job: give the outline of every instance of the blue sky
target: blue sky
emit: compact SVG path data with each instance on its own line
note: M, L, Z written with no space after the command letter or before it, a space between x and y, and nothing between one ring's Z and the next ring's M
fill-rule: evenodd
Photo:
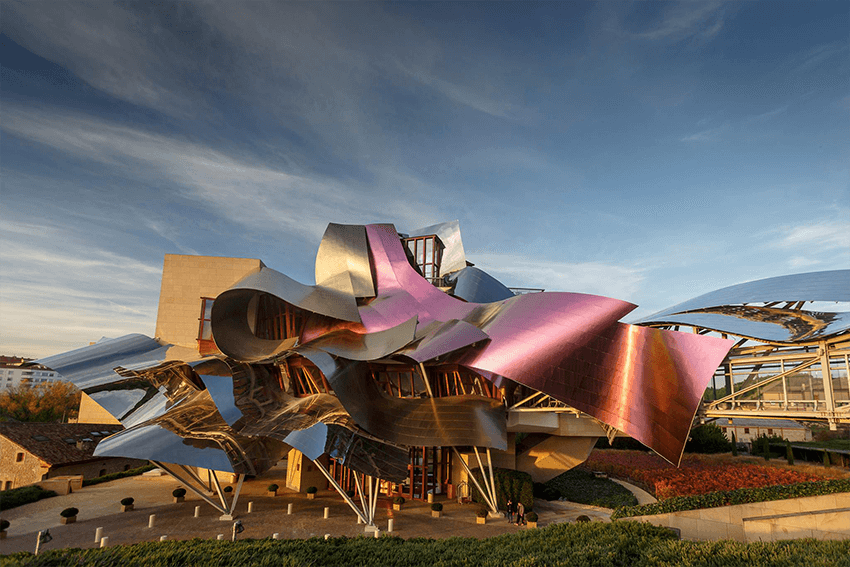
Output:
M509 285L601 294L638 303L637 317L722 286L783 274L850 267L850 82L850 3L840 2L354 3L173 2L139 3L12 2L2 1L2 113L0 215L0 352L41 357L128 332L153 333L164 253L255 257L305 283L313 283L313 259L326 223L393 222L401 231L459 218L468 259Z

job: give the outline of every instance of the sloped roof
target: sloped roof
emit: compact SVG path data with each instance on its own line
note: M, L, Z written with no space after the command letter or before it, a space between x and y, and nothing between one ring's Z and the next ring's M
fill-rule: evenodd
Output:
M732 419L732 426L737 427L758 427L779 428L790 429L794 428L801 429L806 429L806 426L796 421L788 419L747 418L739 418L737 417ZM728 418L719 418L715 423L720 426L730 426Z
M121 425L111 424L66 424L44 423L0 423L0 435L15 443L51 466L87 461L93 459L93 451L98 441L125 428ZM78 440L86 442L81 449L77 447Z

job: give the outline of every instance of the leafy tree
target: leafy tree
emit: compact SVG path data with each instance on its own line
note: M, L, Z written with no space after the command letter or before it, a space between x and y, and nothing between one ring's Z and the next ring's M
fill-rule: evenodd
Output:
M714 424L704 424L693 429L685 448L686 452L699 453L723 453L731 450L730 444L721 428Z
M39 422L61 422L67 418L76 416L80 401L80 392L73 384L63 381L56 381L33 387L22 386L0 393L0 421Z

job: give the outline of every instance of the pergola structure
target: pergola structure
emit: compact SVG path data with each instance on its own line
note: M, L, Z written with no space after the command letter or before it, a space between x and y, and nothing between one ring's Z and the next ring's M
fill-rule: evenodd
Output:
M673 463L678 463L703 391L734 341L619 322L635 305L595 295L544 292L517 294L465 260L457 221L401 234L391 225L329 225L317 252L315 285L302 284L256 261L234 284L211 296L195 293L202 303L198 329L197 348L133 334L37 361L72 381L127 428L99 443L95 454L148 459L158 464L230 518L244 477L262 474L293 449L313 463L368 527L372 525L380 486L407 483L423 491L454 466L464 469L493 512L498 509L492 462L508 451L509 431L530 430L528 466L557 454L578 451L574 464L586 458L593 443L572 444L566 436L583 418L632 436ZM237 488L229 502L215 471L238 474ZM183 271L187 285L164 273L162 287L190 288L198 273ZM161 295L159 319L181 320ZM197 266L213 265L222 259L201 258ZM190 264L191 256L173 260Z

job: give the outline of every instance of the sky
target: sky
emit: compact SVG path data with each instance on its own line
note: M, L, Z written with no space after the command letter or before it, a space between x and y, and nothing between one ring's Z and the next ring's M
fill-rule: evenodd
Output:
M639 305L627 321L724 286L783 274L850 268L850 2L688 2L308 3L254 2L3 2L0 23L0 354L41 357L132 332L153 335L164 254L171 253L260 258L265 264L306 284L314 283L314 257L327 223L392 223L401 231L459 219L468 260L508 285L613 296Z

